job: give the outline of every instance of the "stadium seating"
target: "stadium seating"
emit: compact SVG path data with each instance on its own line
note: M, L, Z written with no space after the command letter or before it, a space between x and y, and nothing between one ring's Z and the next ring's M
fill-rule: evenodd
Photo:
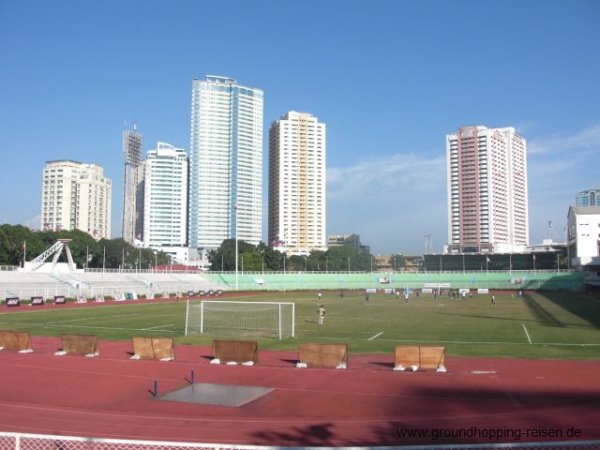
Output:
M509 289L584 290L584 273L545 271L454 272L427 272L415 273L393 272L354 273L350 272L326 273L293 272L283 273L238 273L237 282L235 273L206 272L202 273L164 273L140 271L118 272L103 272L93 271L64 274L28 273L13 271L0 271L0 300L11 297L29 298L36 295L49 299L59 295L74 299L79 293L88 298L94 298L98 295L114 298L124 292L136 293L138 297L145 296L149 298L177 294L231 290L237 288L244 291L261 290L328 290L374 288L380 290L385 289L420 289L427 285L448 284L454 289L465 288ZM386 280L385 284L380 283L382 279Z
M419 289L428 284L450 284L452 288L467 288L510 289L583 290L583 274L574 272L538 271L510 271L488 272L421 272L417 273L399 272L347 273L349 272L326 273L291 272L287 273L239 273L237 279L238 288L245 291L258 290L326 290L375 288L380 290L385 288L406 289ZM236 284L236 273L217 273L207 272L203 276L212 283L225 285L231 290ZM382 284L380 279L387 279L388 283Z

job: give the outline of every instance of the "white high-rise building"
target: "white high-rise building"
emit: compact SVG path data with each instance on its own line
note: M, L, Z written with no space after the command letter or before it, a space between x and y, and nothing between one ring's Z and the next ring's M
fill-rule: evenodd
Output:
M446 136L448 199L448 251L453 252L470 252L477 251L503 253L524 251L529 243L526 140L515 132L515 128L488 128L481 126L461 127L456 134L451 134Z
M261 241L262 231L262 166L263 124L263 90L242 86L232 79L218 76L205 76L207 78L193 81L192 98L191 131L189 206L189 249L207 250L220 246L223 240L236 237L255 245Z
M42 190L41 225L42 230L53 230L53 231L78 229L87 233L97 239L110 239L112 181L103 176L103 168L95 164L84 164L79 162L66 160L47 161L43 171Z
M312 250L327 250L326 227L326 125L319 122L317 117L309 114L290 111L272 124L269 136L269 241L271 245L289 254L308 254Z
M135 240L141 240L143 211L141 209L143 202L143 198L139 195L141 179L140 178L143 172L140 168L142 161L142 152L143 138L134 125L133 130L127 130L123 132L124 177L123 192L122 219L122 238L129 243L134 243Z
M184 247L187 243L187 209L188 164L186 152L167 143L158 142L156 149L149 150L144 165L145 172L144 179L144 203L143 238L144 246L171 253L170 247Z

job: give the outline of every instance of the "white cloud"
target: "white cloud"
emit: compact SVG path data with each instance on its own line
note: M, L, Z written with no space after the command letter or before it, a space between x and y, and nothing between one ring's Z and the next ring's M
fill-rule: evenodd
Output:
M380 157L362 161L350 167L335 167L328 170L327 174L328 186L328 198L333 200L348 198L396 195L408 191L430 191L446 184L445 163L445 157L428 158L422 157L414 153L407 154L397 154L387 157Z
M41 216L42 215L38 214L37 215L23 220L21 224L33 230L40 230Z
M446 226L446 168L445 153L433 158L412 153L394 155L387 157L376 157L358 162L350 167L335 167L328 170L328 215L327 230L329 234L348 233L358 233L365 244L370 245L374 253L399 251L417 254L423 250L423 235L429 233L436 235L437 242L441 245Z
M548 136L532 139L529 143L527 152L531 155L543 154L567 151L569 152L580 151L587 151L595 149L600 150L600 123L584 129L571 134L562 134L556 133Z

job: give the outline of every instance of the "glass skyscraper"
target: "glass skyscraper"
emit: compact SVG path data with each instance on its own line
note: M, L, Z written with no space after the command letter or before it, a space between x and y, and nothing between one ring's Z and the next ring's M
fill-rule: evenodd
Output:
M192 92L190 170L189 189L189 229L188 236L190 249L208 250L220 246L223 240L236 237L255 245L260 242L262 233L262 158L263 136L263 90L241 86L234 79L218 76L206 76L205 79L193 80Z

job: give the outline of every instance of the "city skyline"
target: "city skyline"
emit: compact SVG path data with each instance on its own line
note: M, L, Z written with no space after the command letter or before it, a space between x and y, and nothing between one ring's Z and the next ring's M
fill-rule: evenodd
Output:
M0 74L0 123L5 172L0 189L19 193L0 199L0 222L40 226L40 171L47 160L68 159L100 164L113 182L112 237L120 234L123 163L121 141L124 120L137 123L146 142L165 141L185 150L190 147L189 81L210 72L231 77L248 86L257 86L265 92L264 127L290 109L312 113L328 125L327 186L327 234L357 233L374 253L424 253L425 235L432 235L433 250L439 252L447 242L445 135L463 126L514 127L528 142L530 242L534 244L549 236L548 222L554 223L554 240L562 240L569 206L574 204L577 193L600 184L595 162L600 148L600 94L595 84L600 75L600 33L596 24L600 15L600 5L591 1L506 2L486 4L489 21L480 20L481 10L476 2L375 2L376 7L357 1L312 2L319 14L282 3L275 12L270 1L235 2L235 12L224 17L185 0L174 6L159 2L129 3L111 2L91 6L65 1L50 5L33 1L35 14L18 2L0 2L0 53L7 69ZM263 181L263 241L267 240L266 186ZM170 33L155 33L153 24L159 21ZM202 14L202 27L194 20ZM510 24L510 35L502 25Z

